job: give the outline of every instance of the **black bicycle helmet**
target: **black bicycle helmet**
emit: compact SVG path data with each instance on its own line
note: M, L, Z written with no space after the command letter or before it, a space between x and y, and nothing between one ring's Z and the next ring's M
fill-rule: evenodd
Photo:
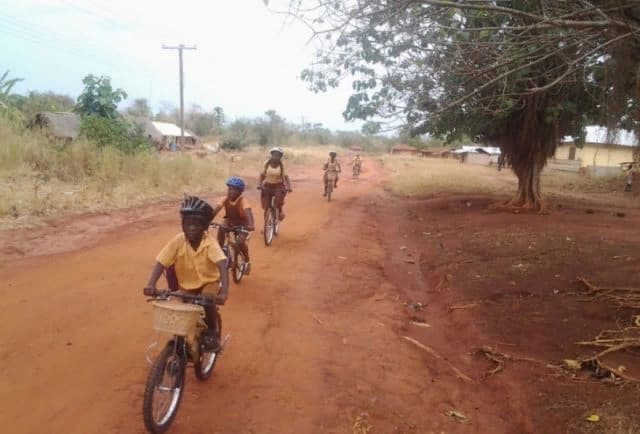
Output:
M213 208L205 201L201 199L196 196L191 196L185 195L185 196L180 208L180 213L182 216L189 215L195 215L203 217L208 223L213 219L214 215Z

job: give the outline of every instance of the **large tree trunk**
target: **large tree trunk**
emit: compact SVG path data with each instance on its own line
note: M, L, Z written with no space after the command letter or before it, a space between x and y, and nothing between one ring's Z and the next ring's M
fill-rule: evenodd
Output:
M513 169L518 179L518 191L512 202L513 205L522 207L526 209L530 209L541 210L542 206L541 197L540 178L543 165L534 163L524 167L518 169L520 170Z

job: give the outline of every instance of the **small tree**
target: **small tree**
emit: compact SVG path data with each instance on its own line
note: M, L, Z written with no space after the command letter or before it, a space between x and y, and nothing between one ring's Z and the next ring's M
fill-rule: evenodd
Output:
M148 100L145 98L138 98L133 101L130 107L127 108L126 111L127 114L134 117L150 119L152 115L150 106Z
M79 97L75 109L76 112L84 116L89 116L94 115L113 119L118 116L117 107L119 102L126 99L127 95L125 91L121 89L113 89L110 78L105 76L97 77L91 74L82 79L85 89Z
M20 123L24 120L22 116L15 107L13 95L11 93L14 86L19 82L23 80L22 78L8 78L9 72L7 69L0 78L0 115L1 115L16 123Z
M215 106L213 110L214 124L213 128L213 132L216 134L220 134L222 131L225 125L225 114L223 108L219 106Z

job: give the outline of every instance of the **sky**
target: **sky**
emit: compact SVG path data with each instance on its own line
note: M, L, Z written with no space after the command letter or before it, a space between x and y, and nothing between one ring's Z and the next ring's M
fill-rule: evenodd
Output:
M125 107L136 98L147 98L156 111L164 102L179 106L178 51L162 49L162 45L197 45L197 50L184 50L185 109L195 102L209 112L216 106L222 106L228 118L262 116L267 109L274 109L291 123L316 122L335 130L358 130L362 123L345 122L342 115L350 93L349 82L337 90L315 95L299 77L302 70L312 64L316 47L310 39L310 31L300 23L273 12L286 6L286 0L271 0L269 10L262 0L186 0L168 2L157 0L0 0L0 73L8 69L11 77L25 78L13 90L19 93L35 90L63 93L76 97L83 91L82 78L90 73L109 76L114 87L125 89L129 97L120 107Z

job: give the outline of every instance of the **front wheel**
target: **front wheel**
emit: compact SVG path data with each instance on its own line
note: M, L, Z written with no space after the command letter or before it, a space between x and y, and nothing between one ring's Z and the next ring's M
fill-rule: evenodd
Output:
M264 241L266 246L270 246L273 240L275 233L276 227L275 229L276 224L274 212L273 208L269 207L265 212L264 225Z
M233 258L232 277L234 282L239 284L244 275L246 261L244 256L237 247L231 250L234 252Z
M144 393L143 408L144 424L148 431L155 434L166 432L176 415L184 389L185 373L187 359L182 347L175 340L169 342L154 362L148 377Z
M198 359L194 361L194 372L198 380L205 381L211 376L216 363L219 356L220 350L215 352L209 351L204 351L202 344L198 343L200 347L199 355ZM218 328L217 333L218 342L220 343L222 323L220 313L216 312Z

